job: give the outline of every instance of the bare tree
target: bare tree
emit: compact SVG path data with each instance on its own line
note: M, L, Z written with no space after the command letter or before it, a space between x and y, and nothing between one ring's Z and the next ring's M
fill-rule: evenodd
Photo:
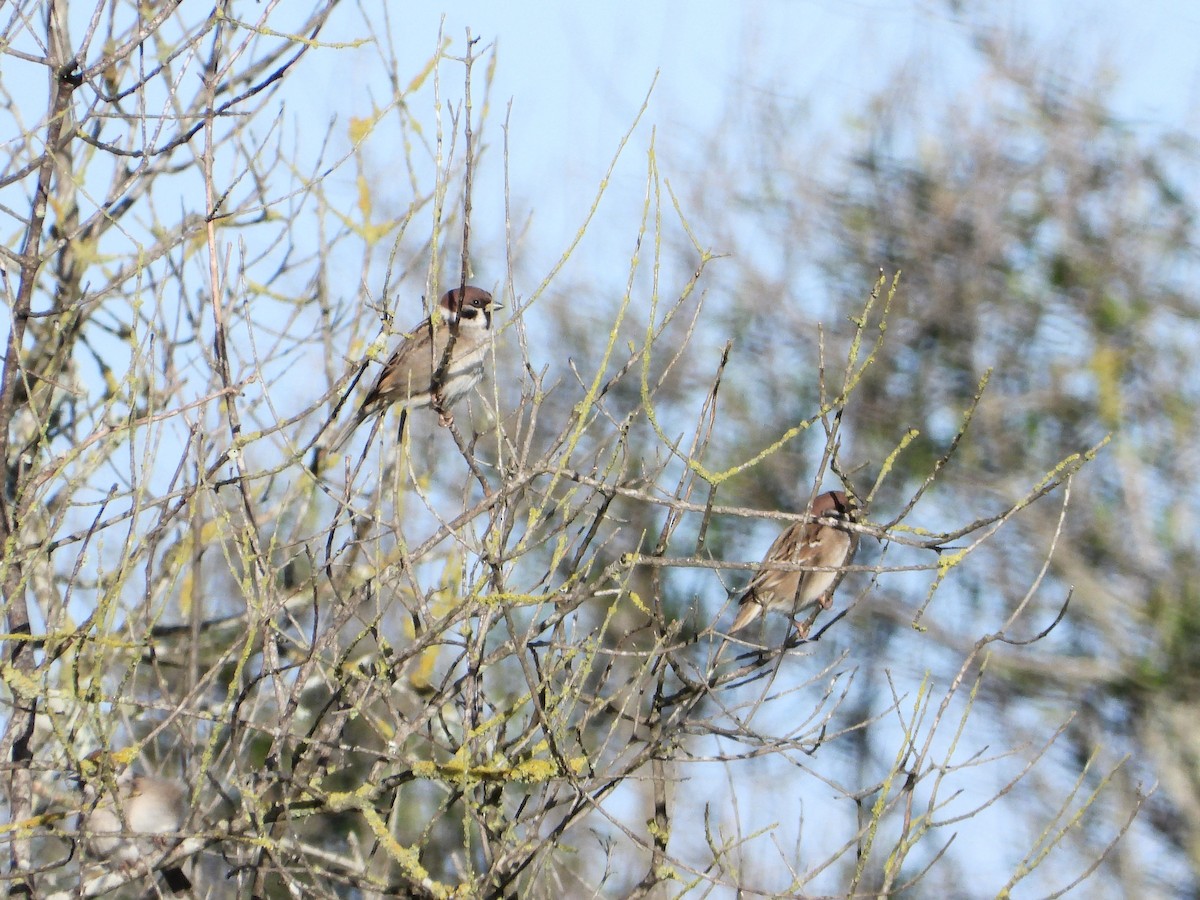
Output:
M737 263L709 310L740 328L775 376L763 388L733 361L726 390L805 408L811 403L813 351L786 336L811 331L812 297L847 297L879 267L904 270L885 343L844 415L845 452L857 460L886 460L891 472L877 497L890 514L928 487L907 521L924 524L1005 509L1042 473L1051 478L1065 456L1101 452L1072 491L1068 516L1045 502L1032 507L967 558L942 554L948 577L926 585L899 575L879 579L852 639L864 720L926 667L934 687L956 683L984 633L1029 637L1057 619L1065 595L1073 600L1053 639L996 651L979 683L975 713L993 724L965 730L995 748L995 740L1047 747L1042 766L992 810L1007 834L1034 847L1059 810L1045 798L1092 791L1100 799L1066 831L1041 869L1048 892L1075 882L1102 853L1105 881L1088 889L1117 896L1179 896L1196 891L1196 806L1190 725L1189 590L1196 559L1193 521L1198 501L1190 468L1195 383L1192 377L1195 249L1194 139L1140 129L1113 114L1114 77L1070 47L1050 47L967 24L962 37L978 49L979 80L944 98L912 77L926 61L905 65L861 113L859 134L804 143L803 99L793 107L778 99L743 106L741 127L724 129L705 154L727 190L696 193L692 226L721 235ZM948 850L924 881L933 895L979 865L977 841L969 838ZM859 784L891 751L886 731L862 730ZM772 430L754 405L730 403L739 436L763 442ZM782 456L766 463L752 488L773 496L785 487L791 460ZM1150 841L1171 863L1147 865L1143 841ZM1133 841L1117 841L1144 802ZM1024 632L1009 624L1015 611L1025 616ZM732 143L730 134L751 135L750 147ZM917 672L896 662L919 656Z
M4 416L3 538L10 882L31 897L159 890L157 871L185 865L200 896L630 896L936 892L955 878L954 830L1045 778L1040 834L1004 874L1009 887L1042 876L1045 859L1070 858L1080 880L1107 855L1103 845L1060 854L1076 823L1100 805L1127 819L1139 806L1109 789L1119 764L1102 758L1076 791L1056 780L1057 725L995 748L973 726L996 668L1017 665L996 646L1043 646L1065 613L1068 590L1039 591L1061 550L1076 477L1104 440L1049 447L1042 472L1008 458L1004 484L986 510L929 499L1001 434L974 435L989 395L975 374L946 402L958 415L926 444L880 398L907 351L894 337L923 323L893 274L847 276L849 306L822 326L795 313L781 284L757 289L776 327L786 305L789 347L749 335L721 287L729 243L709 243L648 153L643 218L631 232L622 286L597 301L586 335L548 299L567 286L560 269L526 282L508 214L507 270L486 284L509 308L490 364L498 373L446 424L414 411L399 441L388 416L339 455L313 454L356 398L357 383L446 288L481 279L475 247L490 234L474 212L478 177L504 171L507 153L489 113L491 49L472 38L441 44L428 60L399 60L389 46L386 4L362 27L392 94L372 117L330 125L316 154L309 122L278 111L288 83L312 55L345 49L322 38L336 5L238 8L133 7L111 0L72 9L65 1L19 5L5 32L5 60L50 81L44 97L3 84L14 134L0 186L20 243L4 254L11 323L0 401ZM770 533L798 520L821 487L845 486L868 511L855 528L868 546L805 641L774 613L743 640L725 636L728 601L757 568ZM896 622L878 611L915 588L927 603L972 587L971 563L1032 521L1000 618L947 635L939 615L911 610L952 658L948 679L876 662L888 645L860 635ZM159 836L143 865L109 865L87 853L76 775L100 791L127 764L185 782L188 818L180 835ZM387 171L405 173L404 191L387 195L368 153L379 144L406 149ZM328 176L353 172L353 209ZM97 770L82 759L95 748L115 751ZM604 177L581 233L596 224ZM1053 507L1049 532L1027 513Z

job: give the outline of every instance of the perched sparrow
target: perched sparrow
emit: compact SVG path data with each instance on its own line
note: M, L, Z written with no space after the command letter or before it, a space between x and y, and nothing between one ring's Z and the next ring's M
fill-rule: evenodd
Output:
M826 611L832 604L832 594L843 574L839 571L783 570L770 568L771 563L787 563L835 570L850 563L857 549L858 534L835 526L813 522L795 523L782 532L771 545L763 561L763 567L753 577L739 601L739 611L729 630L736 633L752 622L766 609L789 613L794 617L802 610L817 604ZM812 503L811 516L851 521L856 508L842 491L822 493ZM793 620L801 637L806 637L811 623L802 624Z
M85 844L90 854L123 867L135 867L140 863L151 865L164 853L172 838L177 837L186 816L185 799L186 787L179 781L137 774L127 767L115 780L107 772L107 783L100 773L85 781L83 787L86 805L82 817L81 827ZM171 867L161 871L168 886L175 895L191 889L191 882L180 867ZM99 750L88 757L92 769L102 768L107 755Z
M390 358L349 424L331 445L330 452L336 451L365 420L395 404L405 411L432 406L435 380L444 413L443 424L452 421L448 409L469 392L481 379L492 323L492 310L503 308L489 293L477 287L449 290L440 298L440 320L435 326L430 317L413 329ZM454 343L447 358L447 350L452 334Z

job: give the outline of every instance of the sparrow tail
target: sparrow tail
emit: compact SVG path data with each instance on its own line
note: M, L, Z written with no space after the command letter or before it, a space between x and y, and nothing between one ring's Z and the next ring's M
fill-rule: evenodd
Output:
M744 598L740 604L737 615L728 629L729 633L734 633L744 628L756 619L763 609L761 604L752 597L748 596Z
M329 445L328 448L323 455L331 455L340 451L344 444L348 442L358 428L369 416L371 412L365 412L360 408L353 417Z

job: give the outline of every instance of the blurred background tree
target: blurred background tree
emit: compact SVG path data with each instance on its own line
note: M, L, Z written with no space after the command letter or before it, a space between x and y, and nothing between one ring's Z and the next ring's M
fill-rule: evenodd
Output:
M735 94L720 132L684 151L643 106L549 272L524 245L525 215L553 185L507 185L512 123L496 121L494 45L441 36L423 60L397 55L388 7L360 9L353 42L326 35L340 4L192 7L30 0L5 25L4 293L11 314L0 395L6 711L9 884L31 896L146 892L145 873L103 870L76 847L79 759L97 747L129 747L136 767L184 779L190 790L184 843L165 850L190 867L198 896L449 896L1026 895L1177 896L1197 893L1200 761L1193 729L1193 398L1194 144L1184 135L1138 133L1112 114L1113 79L1085 61L967 22L960 33L980 75L955 93L932 92L906 65L833 142L780 94ZM415 412L398 447L393 417L319 465L311 454L328 421L445 288L468 278L506 302L490 379L447 429ZM726 645L729 606L788 517L802 516L815 487L844 483L869 505L862 552L809 642L786 639L784 618ZM314 124L301 86L306 67L333 56L365 67L373 84L331 124ZM641 195L633 220L606 205L617 166L636 171Z
M1195 429L1196 209L1189 178L1197 151L1192 135L1168 132L1149 137L1112 113L1116 76L1065 47L1032 46L980 26L963 30L978 56L982 74L946 101L923 89L912 65L862 111L852 153L832 161L795 137L805 113L770 98L751 105L750 127L725 131L710 149L712 159L758 158L756 167L733 165L713 176L729 192L697 191L692 197L697 229L726 227L737 275L727 273L730 319L768 324L783 305L783 327L757 326L773 371L796 374L771 388L773 408L793 396L796 416L810 404L812 353L779 359L790 334L812 333L815 315L802 300L811 281L820 297L849 297L880 267L905 273L887 341L845 417L846 444L857 458L879 460L895 442L897 426L914 427L923 435L899 459L881 496L897 506L923 482L988 372L991 378L966 440L928 497L931 523L956 510L984 514L1013 497L1032 474L1112 433L1113 439L1076 491L1042 591L1033 598L1034 620L1049 621L1068 586L1075 588L1070 612L1051 640L998 654L983 695L996 732L1012 737L1053 723L1065 726L1061 778L1083 777L1088 786L1120 760L1107 827L1097 822L1077 835L1082 847L1102 847L1123 828L1128 803L1155 787L1131 840L1117 841L1106 864L1120 895L1191 896L1197 889L1197 764L1192 691L1197 492L1190 470ZM886 581L869 595L852 643L864 672L913 657L938 674L936 642L954 659L977 640L981 621L999 624L1025 592L1037 557L1057 528L1057 512L1043 503L975 555L951 596L925 599ZM754 440L763 420L750 412L734 432ZM729 210L756 221L752 231L729 226ZM922 635L903 629L921 605ZM729 146L729 134L746 135L751 146Z

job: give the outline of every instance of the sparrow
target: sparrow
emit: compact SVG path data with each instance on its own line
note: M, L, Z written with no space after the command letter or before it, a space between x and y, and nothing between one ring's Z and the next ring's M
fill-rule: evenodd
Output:
M833 524L812 521L794 523L777 537L764 556L762 568L754 575L740 599L738 612L729 630L733 633L745 628L765 610L783 611L795 617L802 610L818 605L827 611L832 605L832 595L844 573L835 570L849 564L857 550L858 534ZM812 517L852 522L857 508L844 492L834 491L816 496L811 508ZM786 563L815 567L811 569L787 571L770 567L774 563ZM801 638L806 637L812 621L801 624L792 618Z
M186 818L185 785L179 781L135 773L129 767L114 779L109 772L105 779L100 773L83 782L85 804L81 824L85 846L92 856L112 862L123 868L138 868L139 863L149 866L165 852L179 832ZM161 870L168 887L175 895L191 889L191 881L179 866ZM84 772L97 772L111 755L97 750L85 760Z
M336 452L364 421L396 404L402 408L401 433L408 410L432 406L435 386L441 401L442 424L447 425L453 421L448 409L467 394L481 379L492 326L492 312L504 306L495 302L490 293L472 285L443 293L439 303L440 316L437 323L430 317L414 327L389 359L351 421L331 445L329 453Z

